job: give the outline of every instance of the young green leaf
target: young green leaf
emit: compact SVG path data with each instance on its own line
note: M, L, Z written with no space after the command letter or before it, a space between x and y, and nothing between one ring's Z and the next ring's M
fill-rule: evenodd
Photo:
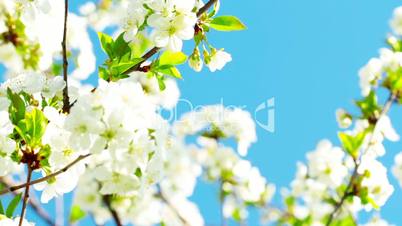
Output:
M159 65L177 65L185 63L187 59L187 55L186 55L182 52L173 52L166 50L168 51L163 52L159 59Z
M152 42L146 37L141 33L137 33L136 38L136 42L131 43L130 45L132 49L132 57L140 58L145 52L147 50L152 47Z
M11 201L8 206L6 211L6 215L9 219L10 218L13 216L14 212L18 205L21 199L22 195L22 193L21 193L17 195L11 200Z
M101 32L98 32L98 37L100 41L101 45L102 48L104 52L106 52L110 59L111 58L113 57L113 42L114 44L113 38L106 34Z
M98 66L98 72L99 70L98 74L101 79L108 81L110 80L110 76L106 68L100 66L99 68Z
M80 220L85 217L86 213L78 206L77 205L73 205L71 209L71 211L69 219L70 223L74 223Z
M356 159L358 157L359 151L360 146L363 144L364 139L366 135L366 131L363 131L354 136L341 132L338 135L343 147L345 151L351 155L352 157Z
M144 60L141 58L136 58L126 62L121 62L117 63L112 66L111 65L111 70L115 70L118 74L122 73L126 71L130 68L142 62Z
M48 121L44 115L43 112L36 108L35 108L30 112L26 112L25 117L25 119L20 121L17 126L16 129L19 134L26 142L30 147L36 147L36 146L41 144L41 140L46 128Z
M8 87L7 92L8 97L11 101L11 104L9 108L10 114L10 118L14 125L18 124L19 121L25 118L25 112L26 108L24 100L22 99L20 95L13 93Z
M175 78L182 79L182 77L180 71L175 67L171 65L164 65L157 67L156 70L157 71L163 74L171 76Z
M219 31L237 31L246 29L246 27L237 17L233 16L217 16L219 17L215 17L209 24L209 27Z
M112 49L114 57L117 57L116 53L117 54L121 56L123 56L129 53L130 56L131 54L131 49L129 45L124 39L124 33L123 31L114 42L112 46Z
M0 215L4 215L4 208L0 199Z

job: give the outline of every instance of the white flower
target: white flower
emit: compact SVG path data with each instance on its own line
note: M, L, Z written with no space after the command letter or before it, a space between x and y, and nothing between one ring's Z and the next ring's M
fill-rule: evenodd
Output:
M10 120L9 115L10 114L6 111L0 111L0 135L5 136L7 136L13 132L14 127Z
M394 176L395 176L399 183L402 188L402 152L401 152L397 154L394 159L394 166L392 168L392 172Z
M112 171L106 167L100 167L95 170L96 174L96 179L102 183L102 186L99 192L102 194L114 194L127 195L137 190L140 186L140 182L137 177L134 173L128 174L121 174L117 172Z
M257 140L255 128L255 124L249 113L237 108L232 109L230 108L225 108L221 105L216 105L212 106L206 106L196 111L188 113L182 116L182 118L175 124L173 129L178 136L192 135L205 129L209 126L213 127L211 130L206 132L217 132L216 129L223 133L224 138L231 137L237 138L239 154L243 156L247 155L248 149L251 144Z
M17 217L13 219L8 218L4 217L6 216L0 215L0 226L19 226L20 217ZM21 226L33 226L36 224L27 221L26 219L23 219Z
M167 49L176 52L181 51L183 45L182 40L189 40L193 38L194 34L194 26L197 20L196 15L193 13L187 14L189 15L180 14L171 18L158 14L151 15L148 19L148 24L155 29L154 30L151 35L151 39L155 42L156 47L167 47Z
M58 76L51 79L46 80L45 84L42 89L42 95L46 98L51 98L55 96L57 92L62 91L64 88L66 84L62 77L60 76Z
M387 175L387 169L383 165L383 164L376 160L371 157L367 157L363 156L357 172L361 175L365 174L366 170L369 173L364 178L360 184L368 189L368 197L373 200L374 203L380 207L383 206L388 199L392 194L394 190L393 186L389 183ZM366 210L372 210L372 204L367 204L365 207Z
M217 70L222 70L225 65L229 62L232 61L232 58L230 54L226 52L222 49L218 50L213 49L213 51L212 51L209 59L206 63L209 68L211 72L215 72Z
M382 61L383 67L384 70L388 70L395 71L402 66L402 53L400 52L395 52L391 50L386 48L382 48L381 50L380 48L380 60Z
M377 58L372 58L364 67L360 69L359 73L360 81L360 85L361 91L363 96L367 96L371 90L371 86L376 83L377 80L381 78L383 71L383 65L381 60Z
M0 135L0 156L4 155L5 156L10 155L16 148L16 144L14 140L10 138L6 137Z
M60 174L54 178L52 178L45 182L40 183L33 185L36 190L42 191L41 198L41 202L44 203L48 203L51 199L72 191L76 186L78 182L79 176L80 175L77 175L75 171L71 170L67 170L67 171ZM43 176L46 176L46 173L42 173Z
M390 22L390 25L394 33L398 35L402 35L402 7L399 7L394 10L394 12L393 17Z
M123 22L123 26L122 27L124 31L125 31L124 36L125 41L129 42L132 41L135 37L138 31L139 27L143 24L145 19L146 11L143 7L143 3L139 1L132 1L134 2L130 2L127 8L127 14Z
M314 178L330 187L335 188L341 185L348 173L347 167L343 164L343 160L345 155L341 148L337 147L333 147L330 141L326 140L321 140L317 146L316 151L307 154L308 163L309 175Z

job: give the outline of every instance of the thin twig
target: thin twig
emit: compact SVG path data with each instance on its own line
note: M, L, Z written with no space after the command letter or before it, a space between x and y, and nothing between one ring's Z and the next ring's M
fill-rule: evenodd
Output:
M55 223L47 212L42 208L40 204L34 196L30 196L28 203L38 216L42 218L47 224L52 226L56 225ZM1 179L0 177L0 182L6 186L7 187L11 187L17 184L12 178L8 177L2 177ZM16 195L18 194L17 191L13 191L13 194Z
M379 116L375 122L373 132L371 133L369 141L367 147L363 151L359 158L359 162L358 163L356 159L355 161L355 165L353 173L350 179L346 189L339 202L337 202L334 209L329 216L326 226L330 226L333 221L335 216L340 209L343 205L347 197L352 194L349 191L352 187L356 178L357 178L358 174L358 169L361 163L361 158L366 154L369 149L374 138L374 135L376 131L378 123L378 121L388 113L392 105L398 96L398 93L391 93L391 94L385 104Z
M196 15L198 16L196 17L199 17L204 13L214 4L219 0L210 0L210 1L206 3L203 7L199 9Z
M19 226L22 226L23 221L25 217L26 209L28 202L29 196L30 184L31 180L32 172L33 171L30 165L28 163L27 165L28 170L27 174L27 178L24 195L23 200L23 205L21 211L19 222Z
M67 51L66 42L67 32L67 28L68 8L68 0L65 0L64 20L63 39L61 45L62 45L63 63L63 78L65 82L65 86L63 90L63 112L68 113L70 109L69 97L68 90L68 68Z
M127 74L136 71L138 71L142 63L143 63L154 55L162 49L158 47L154 47L146 53L141 57L142 59L140 62L123 72L123 74ZM196 15L199 17L204 13L214 4L219 0L210 0L201 8L198 11Z
M109 195L104 195L103 197L103 201L111 214L114 221L116 225L117 226L122 226L122 223L120 218L118 214L115 209L114 210L112 206L111 205L111 199L110 201L111 196Z
M80 161L86 158L92 154L85 154L87 155L82 155L78 157L72 162L67 165L61 169L55 172L44 177L40 178L36 180L33 180L29 182L15 186L10 187L0 191L0 195L2 195L6 194L10 192L13 192L20 189L25 187L28 185L32 185L40 183L46 181L59 175L60 174L65 172L70 168Z

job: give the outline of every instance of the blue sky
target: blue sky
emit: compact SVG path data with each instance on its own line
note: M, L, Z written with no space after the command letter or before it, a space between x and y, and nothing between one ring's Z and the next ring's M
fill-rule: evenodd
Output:
M220 15L229 14L238 16L249 27L245 32L225 33L212 32L209 36L210 42L217 47L223 47L232 54L233 60L222 72L212 73L206 70L197 74L183 66L183 80L179 82L183 98L190 100L195 105L213 104L223 102L228 105L244 106L253 113L259 104L270 98L275 98L275 133L270 133L258 127L258 142L251 147L248 158L257 166L268 179L280 187L287 186L294 176L296 161L304 161L306 152L314 149L319 139L328 138L338 145L335 111L339 106L355 111L352 100L360 96L357 72L371 57L376 56L379 48L385 45L384 39L389 31L388 23L394 8L398 6L398 1L359 0L275 0L227 1L223 0ZM216 186L202 185L196 192L193 200L199 203L207 223L218 225L220 219L217 201ZM402 225L402 219L398 213L402 204L402 192L392 175L389 176L396 190L381 214L384 218L397 225ZM402 150L401 143L386 143L387 155L381 159L388 167L392 164L394 155ZM395 128L402 134L402 109L397 107L391 111ZM254 211L249 225L259 225ZM103 59L97 40L94 39L97 55ZM73 1L73 9L77 3Z

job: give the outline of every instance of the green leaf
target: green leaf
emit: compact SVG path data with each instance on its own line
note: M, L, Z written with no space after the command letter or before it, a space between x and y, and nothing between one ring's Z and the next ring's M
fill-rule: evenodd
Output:
M110 59L111 58L113 57L113 44L114 42L112 37L104 33L100 32L98 32L98 37L100 41L101 45L102 48L104 52L106 52Z
M26 112L25 117L25 119L20 121L17 126L16 129L19 134L26 142L30 147L35 147L41 144L41 140L46 128L48 121L44 115L43 112L36 108L35 108L30 112Z
M164 82L164 78L165 79L163 75L156 75L156 77L158 81L159 89L163 91L164 89L165 91L166 86Z
M0 199L0 215L4 215L4 208Z
M182 52L173 52L166 50L168 51L163 52L159 59L159 65L177 65L185 63L187 59L187 55Z
M99 76L100 78L104 80L108 81L110 80L110 76L106 68L100 66L99 68L98 66Z
M77 205L73 205L71 209L70 217L69 219L70 223L74 223L80 220L85 217L86 213L78 206Z
M20 95L13 93L8 87L7 92L8 97L11 101L11 104L9 108L10 116L10 118L14 125L17 125L20 120L24 119L25 115L25 110L26 108L24 100L22 99Z
M369 118L371 117L381 110L380 106L378 104L377 97L374 91L371 91L368 96L367 95L364 99L357 101L356 100L356 104L360 109L362 113L365 118Z
M11 218L21 199L22 195L22 193L21 193L17 195L16 195L11 201L8 206L6 212L6 216L9 218Z
M136 38L136 42L131 43L130 45L132 48L132 56L138 58L142 56L145 52L147 50L152 47L152 42L145 36L141 33L137 33Z
M142 62L144 60L141 58L136 58L126 62L121 62L117 63L111 67L111 70L115 70L118 74L122 73L126 71L130 68Z
M157 71L166 75L168 75L179 79L183 79L182 78L180 71L175 67L171 65L164 65L157 67L156 70Z
M358 157L359 151L360 146L362 145L365 137L367 133L366 131L363 131L354 136L341 132L338 135L343 147L345 151L351 155L352 157L356 159Z
M217 16L219 17L215 17L209 24L210 27L216 30L221 31L237 31L246 29L246 27L237 17L233 16Z
M123 31L114 42L112 46L112 49L114 57L118 56L123 56L129 53L130 56L131 54L131 49L128 43L128 42L125 41L123 37L124 37L124 33Z

